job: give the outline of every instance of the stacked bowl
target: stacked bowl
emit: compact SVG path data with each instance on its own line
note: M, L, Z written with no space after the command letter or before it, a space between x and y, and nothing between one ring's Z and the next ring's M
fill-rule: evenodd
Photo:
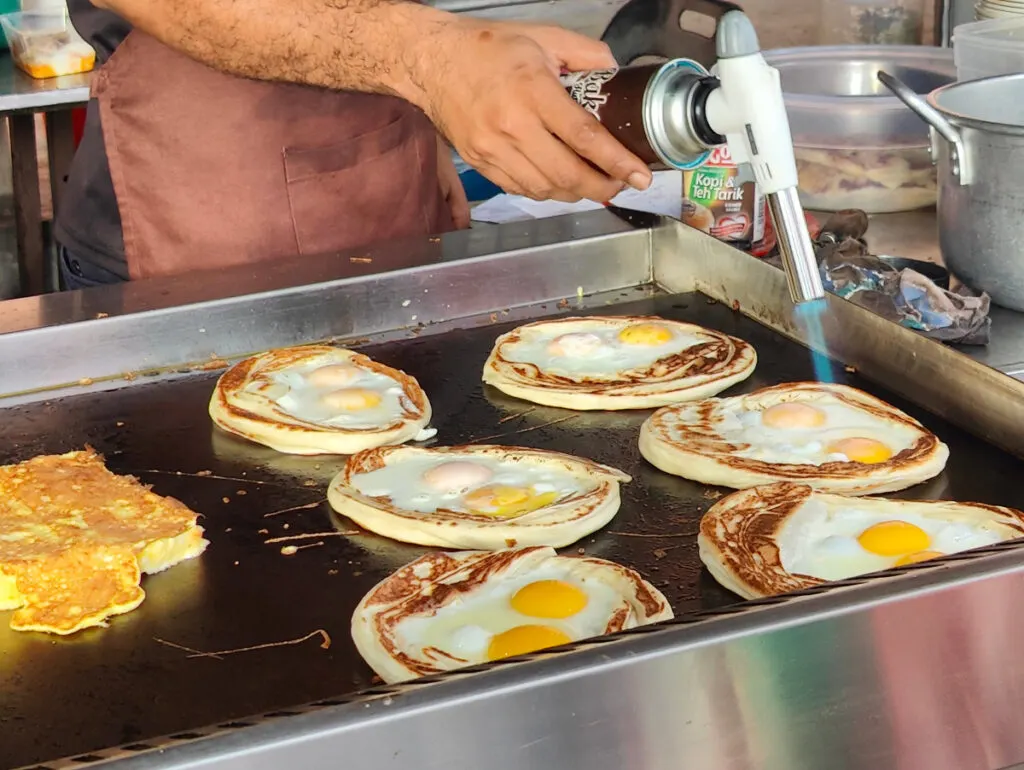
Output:
M1004 18L1016 16L1024 16L1024 0L980 0L975 6L977 20L982 20Z

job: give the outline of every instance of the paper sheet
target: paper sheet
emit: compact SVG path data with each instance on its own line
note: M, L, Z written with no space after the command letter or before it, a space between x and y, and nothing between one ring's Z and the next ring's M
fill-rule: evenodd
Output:
M502 194L481 203L472 209L472 220L479 222L497 224L534 219L546 218L566 214L579 213L601 209L602 205L592 201L585 200L570 204L556 201L536 201L518 195ZM646 191L637 191L630 188L617 195L611 202L615 205L631 209L679 218L681 214L682 188L682 172L672 170L655 172L651 186Z

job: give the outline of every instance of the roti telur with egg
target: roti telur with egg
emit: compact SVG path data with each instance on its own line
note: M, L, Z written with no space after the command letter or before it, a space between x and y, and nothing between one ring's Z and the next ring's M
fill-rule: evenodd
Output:
M725 334L694 325L653 317L614 317L593 316L533 322L498 337L483 369L483 381L514 397L544 405L577 410L609 410L650 408L678 402L705 399L750 376L756 366L756 353L750 344Z
M350 454L373 447L398 444L423 436L432 412L427 396L413 377L352 351L328 345L315 345L274 350L243 360L226 371L217 382L208 408L212 419L222 429L281 452L304 455L325 454Z
M328 487L328 499L334 510L373 532L403 542L449 548L496 550L515 546L538 545L565 547L604 526L616 515L620 505L619 485L631 479L623 472L585 459L552 451L501 446L473 445L440 448L384 447L354 454Z
M140 585L141 573L154 574L202 553L207 544L195 513L178 501L154 493L131 477L117 476L105 468L102 457L90 449L59 455L40 456L18 464L0 467L0 610L15 610L9 624L17 631L38 631L64 635L102 624L111 616L135 610L146 596Z
M741 489L777 481L799 482L820 490L852 495L874 494L904 489L938 475L944 468L949 454L947 446L910 416L869 394L845 385L804 382L778 385L733 398L715 398L663 408L654 413L641 427L639 446L642 455L660 470L702 483Z
M698 539L700 558L720 585L748 599L807 589L821 583L918 563L958 552L1024 536L1024 513L1010 508L973 503L852 498L817 492L804 484L778 483L735 492L719 501L702 517Z
M552 548L533 547L498 551L437 552L425 554L381 582L361 600L352 617L352 635L360 655L385 682L397 682L495 660L499 660L673 618L673 613L665 597L633 570L611 562L590 557L558 556Z

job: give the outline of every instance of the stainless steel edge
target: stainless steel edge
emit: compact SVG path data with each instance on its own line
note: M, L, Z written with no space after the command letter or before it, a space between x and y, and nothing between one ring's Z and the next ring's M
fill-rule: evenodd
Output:
M831 294L816 308L806 304L798 315L790 298L784 272L680 224L652 229L654 281L671 292L698 289L716 299L732 305L746 315L803 344L842 363L951 422L1016 455L1024 457L1024 383L944 345L928 339Z
M239 268L214 274L148 281L0 303L0 397L70 386L84 379L93 383L86 387L124 386L124 375L185 367L214 359L229 359L269 348L340 337L353 338L401 328L411 328L515 306L651 283L649 232L631 226L606 211L593 216L560 218L556 221L518 223L436 238L387 243L354 256L340 255L284 263L264 268Z
M0 56L0 112L7 113L65 108L83 105L88 102L92 72L47 79L34 79L16 68L10 55Z
M864 770L884 767L938 770L994 769L1024 760L1024 737L1017 718L1024 705L1024 660L1016 642L1024 632L1024 616L1015 610L1024 599L1024 571L1019 550L973 557L953 576L941 565L830 590L826 595L793 596L775 605L690 625L664 626L584 645L570 656L542 655L530 660L398 688L362 700L268 720L142 753L126 751L48 765L53 768L95 766L134 770L269 770L282 767L414 770L516 770L566 768L593 770L665 770L691 767L712 770Z

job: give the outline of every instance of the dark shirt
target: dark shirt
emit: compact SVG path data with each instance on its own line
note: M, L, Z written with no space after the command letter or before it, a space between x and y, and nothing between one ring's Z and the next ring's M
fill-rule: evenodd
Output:
M55 226L55 239L79 260L88 261L126 280L129 276L124 249L121 221L103 140L98 104L92 99L88 106L83 136L72 163ZM97 53L97 66L106 61L131 30L130 25L114 14L95 8L89 0L67 0L71 19L78 33L94 47Z

